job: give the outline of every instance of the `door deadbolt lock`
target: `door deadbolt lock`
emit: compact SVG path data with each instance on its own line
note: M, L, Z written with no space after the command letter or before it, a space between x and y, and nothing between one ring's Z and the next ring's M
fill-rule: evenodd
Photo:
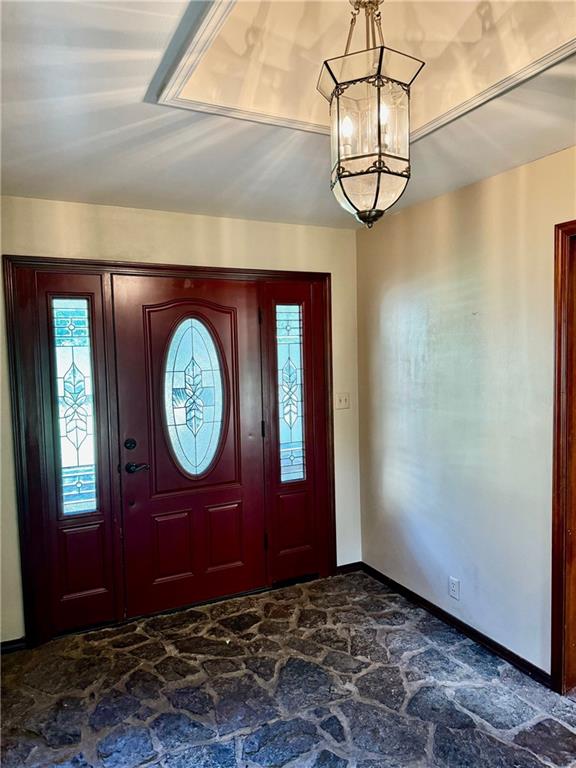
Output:
M128 450L132 450L136 447L137 443L135 439L133 438L127 438L124 443L124 447Z

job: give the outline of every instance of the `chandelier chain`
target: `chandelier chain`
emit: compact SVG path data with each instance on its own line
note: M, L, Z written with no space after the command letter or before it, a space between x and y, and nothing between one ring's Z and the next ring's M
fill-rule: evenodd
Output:
M369 49L385 45L382 29L382 20L379 6L384 0L349 0L353 8L351 15L351 19L344 56L349 54L354 31L359 13L363 9L365 13L365 23L366 49Z
M359 12L359 8L354 8L351 13L352 13L351 21L345 50L345 55L348 55L350 48L351 43L354 30Z
M378 33L380 44L381 46L385 46L385 43L382 28L382 22L381 13L378 7L373 15L373 17Z

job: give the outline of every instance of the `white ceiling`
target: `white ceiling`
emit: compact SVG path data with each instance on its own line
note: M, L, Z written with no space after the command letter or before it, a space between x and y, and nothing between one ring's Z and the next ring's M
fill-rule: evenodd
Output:
M183 2L58 2L44 1L2 3L2 185L4 194L239 217L349 227L355 224L333 199L328 186L329 142L327 136L229 118L175 109L143 101L188 6ZM400 204L404 206L463 185L576 143L576 59L575 55L413 144L413 178ZM339 0L345 18L347 14L347 0Z

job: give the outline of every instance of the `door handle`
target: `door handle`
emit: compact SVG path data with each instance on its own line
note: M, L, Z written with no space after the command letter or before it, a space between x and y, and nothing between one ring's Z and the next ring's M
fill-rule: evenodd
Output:
M136 463L130 462L125 465L125 471L130 474L132 474L143 471L148 471L150 467L148 463Z

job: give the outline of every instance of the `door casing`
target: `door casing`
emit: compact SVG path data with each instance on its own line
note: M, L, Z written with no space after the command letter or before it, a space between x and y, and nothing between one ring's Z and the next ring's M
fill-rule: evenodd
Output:
M552 557L552 632L551 675L552 687L562 694L576 686L576 380L576 220L559 224L555 228L555 371L554 426Z
M38 336L34 312L21 313L16 294L16 274L18 270L30 270L27 301L34 298L34 270L56 273L103 275L105 313L105 342L108 356L114 352L114 331L112 315L112 274L156 276L160 275L194 279L252 280L259 283L275 284L285 282L315 283L321 299L322 326L315 329L316 334L321 336L322 364L325 370L324 435L316 435L315 449L321 453L326 475L325 481L326 495L323 523L326 545L320 575L327 576L336 572L336 542L334 486L334 449L332 399L331 277L328 273L256 270L91 260L5 255L3 259L10 380L21 562L26 642L32 646L46 641L56 634L50 628L49 607L46 598L46 574L49 567L49 554L46 547L45 524L42 515L41 485L35 472L43 465L35 437L42 428L42 415L47 403L39 402L41 389L32 375L23 375L32 368L38 371L39 355L38 343L29 343ZM117 403L112 363L108 376L109 405L107 424L111 447L110 468L119 464L119 443ZM120 531L119 526L115 532L113 547L113 567L118 588L115 601L117 622L123 618L125 602ZM120 483L111 482L111 497L117 511L121 508Z

